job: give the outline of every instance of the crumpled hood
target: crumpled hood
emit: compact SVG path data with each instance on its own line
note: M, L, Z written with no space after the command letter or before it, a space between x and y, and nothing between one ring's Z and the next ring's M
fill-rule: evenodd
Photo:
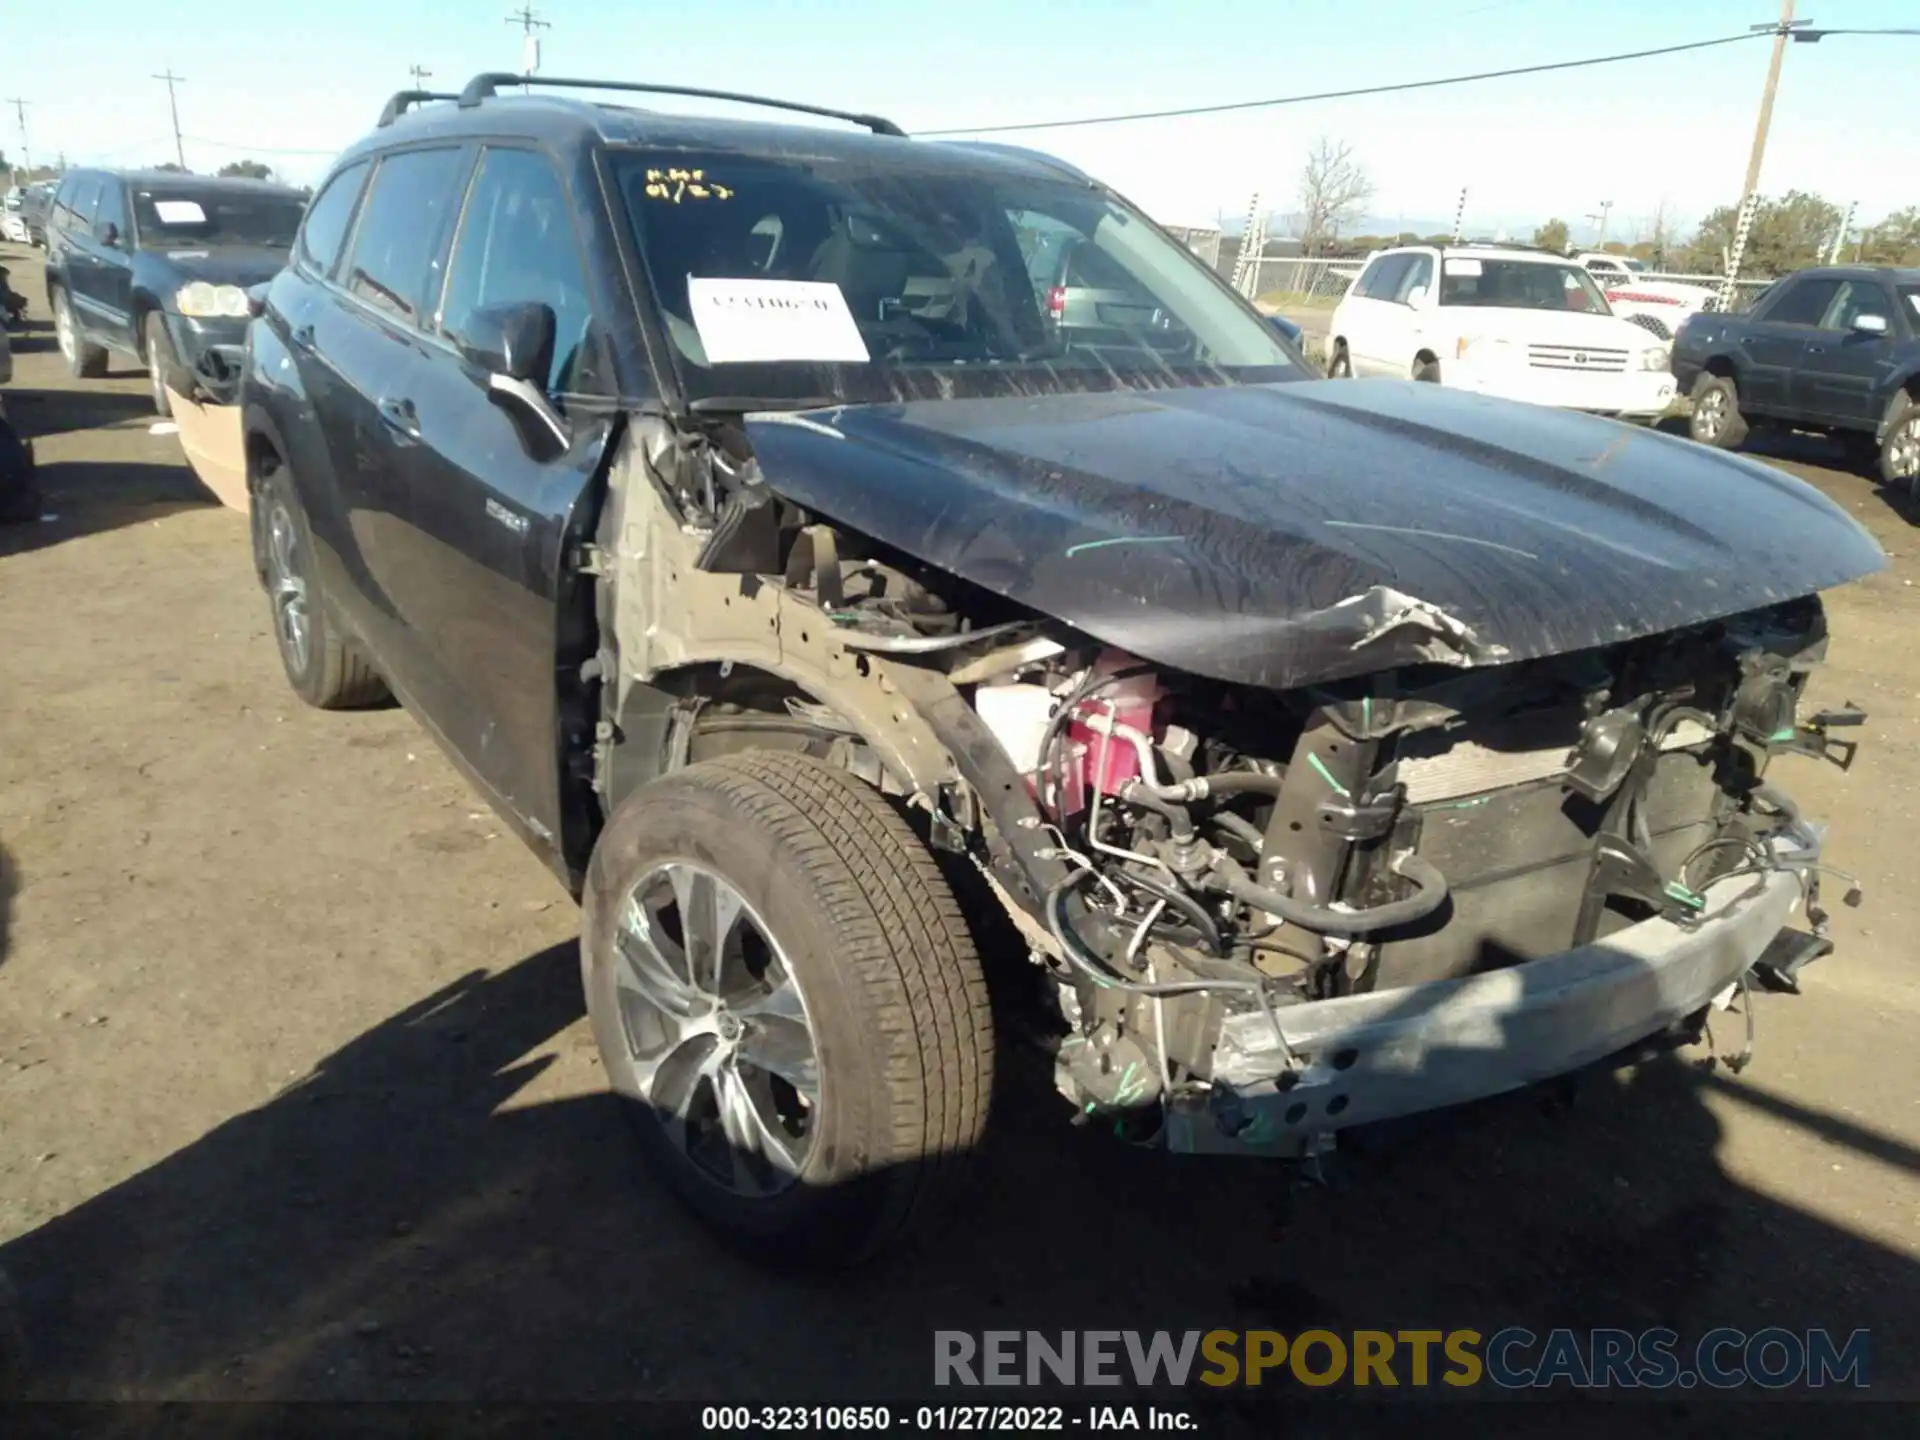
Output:
M1886 558L1868 533L1814 489L1772 468L1655 432L1410 382L1333 382L928 402L752 416L747 427L768 486L795 503L1125 650L1202 676L1279 689L1412 663L1493 664L1605 645L1806 595L1879 570Z

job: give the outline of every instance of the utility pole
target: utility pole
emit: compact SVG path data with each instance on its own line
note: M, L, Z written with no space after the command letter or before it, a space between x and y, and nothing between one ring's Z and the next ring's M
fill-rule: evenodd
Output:
M1611 208L1614 202L1608 200L1599 202L1598 213L1590 214L1587 218L1597 221L1597 237L1595 245L1596 251L1604 252Z
M413 80L415 89L425 89L424 81L433 73L428 69L417 63L410 67L409 72Z
M177 83L184 83L185 78L173 74L169 66L168 72L151 77L163 81L167 84L174 136L176 143L176 159L181 169L185 171L184 151L179 122L175 87Z
M26 110L28 102L20 98L13 98L4 102L12 105L16 110L21 138L23 170L31 173L32 167L26 118Z
M523 75L529 79L540 66L540 43L535 31L552 28L549 23L539 18L530 5L524 5L521 9L507 15L505 23L521 26L523 33Z
M1251 260L1256 252L1252 248L1257 242L1256 231L1259 227L1260 207L1260 196L1257 190L1251 198L1232 273L1230 283L1237 292L1241 290Z
M1453 230L1452 243L1456 245L1461 243L1463 231L1464 215L1468 193L1467 187L1463 187L1460 193Z
M1825 261L1829 265L1838 265L1840 260L1848 236L1851 231L1858 201L1849 203L1839 227L1835 234Z
M1731 300L1757 201L1757 189L1785 50L1792 31L1811 22L1794 20L1795 0L1782 0L1781 16L1776 24L1749 27L1757 33L1772 32L1774 39L1767 76L1744 182L1733 244L1730 249L1720 298L1724 308Z

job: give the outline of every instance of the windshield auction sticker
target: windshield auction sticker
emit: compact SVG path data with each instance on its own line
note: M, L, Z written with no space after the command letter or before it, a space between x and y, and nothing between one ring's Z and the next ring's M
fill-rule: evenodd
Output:
M709 364L756 362L819 362L868 363L871 357L839 287L830 282L688 277L690 313Z

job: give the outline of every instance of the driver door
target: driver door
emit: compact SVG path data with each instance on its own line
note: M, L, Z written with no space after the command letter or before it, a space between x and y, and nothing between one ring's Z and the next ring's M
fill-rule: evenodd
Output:
M583 505L602 460L616 410L567 187L549 156L534 149L490 145L481 154L448 259L446 285L427 340L406 360L390 398L408 416L411 442L395 450L395 522L411 567L404 622L412 649L436 681L419 699L432 725L535 847L553 852L560 835L560 690L568 645L562 594L573 581L566 557L592 519ZM529 303L549 306L557 326L553 356L537 385L563 423L564 438L489 398L490 375L460 353L468 322L478 310Z

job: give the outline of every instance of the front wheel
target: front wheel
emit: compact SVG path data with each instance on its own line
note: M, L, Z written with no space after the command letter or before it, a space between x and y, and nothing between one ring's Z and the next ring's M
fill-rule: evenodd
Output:
M156 311L148 313L143 322L145 359L149 374L151 391L156 413L164 418L172 416L169 390L185 396L190 394L191 382L183 375L161 313Z
M1692 395L1692 412L1689 422L1690 435L1696 442L1727 450L1737 449L1749 434L1749 424L1740 411L1737 387L1730 377L1703 372L1696 382Z
M625 1103L651 1164L701 1221L756 1260L788 1267L841 1266L870 1256L938 1208L983 1130L992 1078L992 1029L983 974L962 915L933 858L887 799L858 780L809 756L752 751L687 767L638 790L616 809L593 852L583 899L582 965L589 1017L610 1085Z
M1881 476L1886 484L1903 488L1920 498L1920 405L1909 395L1898 401L1890 418L1881 444L1879 462Z
M1347 346L1344 342L1335 342L1327 371L1328 378L1349 379L1353 376L1351 361Z
M1442 379L1438 360L1423 357L1415 362L1410 376L1416 382L1437 384Z

